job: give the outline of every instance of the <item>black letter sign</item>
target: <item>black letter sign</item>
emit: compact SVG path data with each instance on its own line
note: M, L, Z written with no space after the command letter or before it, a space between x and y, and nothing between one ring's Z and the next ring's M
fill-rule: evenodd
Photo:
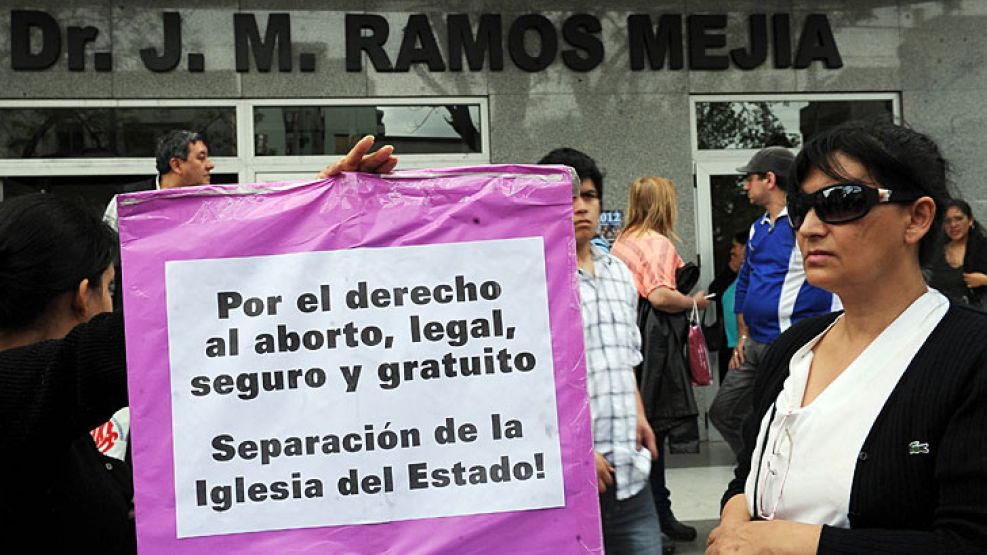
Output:
M749 41L750 47L748 52L741 48L734 49L729 52L734 63L739 69L750 70L759 66L766 60L768 51L767 22L766 14L752 14L749 18L749 30L750 36Z
M265 38L261 40L254 14L234 14L235 50L235 68L237 72L248 72L250 68L248 46L252 48L258 71L263 72L270 72L275 45L278 49L278 68L280 72L290 72L292 68L292 50L289 13L275 13L269 15Z
M386 19L379 15L361 14L346 14L345 19L346 69L349 73L362 71L362 63L361 52L366 51L375 70L379 72L392 71L392 65L383 48L389 34L389 27ZM365 28L369 32L365 37L363 33Z
M54 18L45 12L25 10L12 10L10 35L11 45L11 66L13 70L41 71L51 67L57 62L61 51L61 40L60 27ZM42 46L40 51L36 53L31 53L31 42L30 37L32 28L40 29L42 40Z
M521 15L513 22L509 31L509 53L515 65L522 70L530 72L536 72L544 69L554 61L558 47L558 41L555 28L546 17L534 14ZM539 53L535 56L530 55L525 48L525 35L528 30L536 31L540 38Z
M490 71L499 71L503 70L503 56L501 16L497 14L481 14L475 38L472 33L468 14L450 14L447 18L447 22L449 66L450 71L462 71L462 56L465 52L468 65L471 71L479 71L483 69L486 52L490 52Z
M790 25L788 14L776 14L772 16L772 22L774 41L774 58L775 56L774 68L783 69L791 67L791 51L792 47Z
M437 72L445 71L445 66L427 15L423 14L414 14L409 17L404 32L404 36L394 70L400 72L408 72L411 64L426 63L430 71Z
M822 60L828 69L837 69L843 67L843 62L835 41L833 34L826 16L821 14L810 14L806 19L796 53L794 67L800 69L808 67L813 60Z
M668 14L660 16L657 33L652 25L651 16L644 14L635 14L628 17L629 49L631 70L636 71L644 69L644 58L646 52L651 70L662 69L667 54L669 62L669 69L677 70L683 68L684 62L682 32L682 21L680 15Z
M575 48L564 50L561 56L566 66L575 71L590 71L599 65L604 60L604 49L601 39L594 34L600 33L602 29L600 21L596 17L585 14L576 14L565 20L562 29L564 39ZM584 51L586 55L579 55L578 50Z
M716 15L691 15L687 17L689 50L689 68L695 70L726 70L729 66L728 56L722 55L710 55L707 51L712 48L721 48L726 46L726 36L722 33L708 33L708 31L725 29L727 25L727 15L718 14Z
M182 51L181 42L181 18L179 12L165 12L162 14L164 25L164 43L161 55L157 55L154 48L144 48L139 51L143 63L151 72L167 72L173 70L179 63Z
M68 67L70 71L83 71L85 67L85 48L87 44L95 41L100 31L94 26L78 27L71 26L67 28L68 42Z

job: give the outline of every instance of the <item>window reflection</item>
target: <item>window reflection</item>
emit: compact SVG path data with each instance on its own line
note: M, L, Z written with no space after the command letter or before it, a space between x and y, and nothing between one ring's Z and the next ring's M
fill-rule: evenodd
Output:
M154 189L155 183L153 165L145 175L86 175L64 176L12 176L0 177L0 185L5 199L36 193L47 193L83 201L102 211L113 195ZM214 173L210 175L212 184L230 184L238 182L238 174Z
M173 129L189 129L203 134L209 145L211 156L236 156L236 117L234 107L143 107L135 108L0 108L0 159L40 158L72 158L153 157L158 137Z
M345 154L356 141L368 134L376 136L375 148L391 143L402 154L470 153L482 151L479 105L451 105L375 106L289 106L259 107L254 109L255 151L256 156L281 156Z
M729 251L734 235L739 232L748 230L752 222L764 215L764 209L750 203L746 193L738 184L738 176L733 174L710 175L711 209L713 232L714 258L714 268L717 272L725 266L729 258Z
M759 101L703 102L697 103L697 140L699 149L759 149L768 146L800 147L807 140L819 132L851 120L878 119L893 122L893 105L891 100L849 100L845 101Z

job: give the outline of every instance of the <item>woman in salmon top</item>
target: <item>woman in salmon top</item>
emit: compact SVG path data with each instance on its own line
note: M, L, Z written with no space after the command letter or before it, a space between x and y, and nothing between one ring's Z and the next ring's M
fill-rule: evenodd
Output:
M649 176L636 179L630 186L626 226L614 244L611 253L623 261L630 269L640 296L646 298L658 310L673 313L691 309L694 301L701 310L709 303L701 291L691 296L680 293L676 288L675 273L683 264L672 240L679 240L674 231L674 224L677 216L675 184L670 180L662 177Z
M629 268L642 301L646 299L658 312L673 314L691 310L694 304L700 309L705 308L708 303L702 290L691 296L678 292L675 272L684 265L672 240L679 240L673 229L677 214L675 186L670 179L654 176L637 178L630 186L626 226L613 245L611 254L623 261ZM662 414L691 415L683 420L695 422L695 400L687 378L680 379L681 388L670 387L666 379L657 396L650 395L653 390L648 384L659 378L653 370L661 368L661 373L675 373L664 357L652 358L647 347L650 343L664 344L664 338L649 332L649 327L644 324L645 361L638 377L644 395L648 395L644 402L650 419L659 418L656 407L663 407ZM671 510L670 494L665 485L663 444L670 425L668 421L653 420L659 447L659 458L653 463L650 479L662 532L675 541L693 541L697 530L678 521ZM678 433L668 437L674 442L682 440ZM699 429L694 429L697 439ZM684 365L680 371L686 372Z

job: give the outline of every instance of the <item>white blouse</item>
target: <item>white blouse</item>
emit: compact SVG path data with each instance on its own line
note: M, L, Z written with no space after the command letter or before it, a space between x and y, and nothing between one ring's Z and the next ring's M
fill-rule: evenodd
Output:
M848 528L849 499L857 460L867 436L882 408L916 353L949 309L948 300L936 290L930 289L917 299L897 318L829 385L809 405L801 406L813 358L812 348L842 316L793 355L790 364L790 373L772 409L762 419L745 488L748 510L753 513L756 492L759 514L755 516Z

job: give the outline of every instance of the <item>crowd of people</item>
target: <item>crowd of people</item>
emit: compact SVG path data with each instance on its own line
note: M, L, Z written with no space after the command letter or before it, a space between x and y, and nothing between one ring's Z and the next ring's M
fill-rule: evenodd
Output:
M907 127L883 123L844 124L810 138L796 156L783 147L765 147L740 169L747 198L766 213L734 237L729 264L711 285L724 325L724 368L709 416L737 456L735 478L725 486L720 524L707 538L707 553L982 553L987 547L987 316L977 308L987 300L987 248L969 205L949 194L947 163L933 140ZM38 552L99 551L124 554L136 552L129 459L100 453L89 432L127 408L123 316L112 308L118 246L113 202L102 220L71 202L52 195L27 195L0 204L0 439L8 448L0 516L7 527L34 538ZM605 548L610 554L660 554L663 534L677 541L695 540L696 530L675 519L664 477L664 448L689 450L698 447L698 413L685 353L687 312L710 304L705 291L697 291L676 246L676 185L665 177L643 176L630 184L625 226L608 252L594 241L603 201L603 173L590 155L560 147L538 162L573 167L580 183L573 193L573 223L597 480ZM161 140L156 188L207 184L212 166L203 137L184 131ZM366 137L320 177L347 171L390 172L398 162L389 146L370 153L374 138Z

